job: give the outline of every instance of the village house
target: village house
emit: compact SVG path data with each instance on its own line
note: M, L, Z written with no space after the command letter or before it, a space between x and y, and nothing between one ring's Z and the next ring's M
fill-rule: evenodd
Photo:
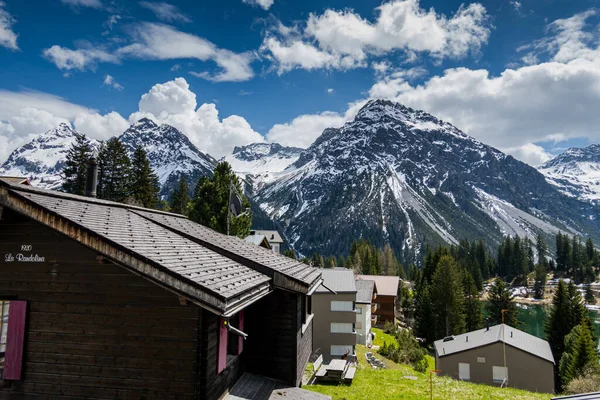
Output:
M377 297L377 290L374 281L362 280L356 280L355 283L357 291L356 302L356 308L357 312L356 319L357 344L370 345L372 341L371 332L372 323L376 322L376 317L372 316L372 311L375 309L376 305L374 301Z
M321 353L325 362L332 360L355 355L355 346L357 342L356 334L356 305L357 291L352 270L339 268L321 270L323 282L312 297L314 314L313 327L313 351Z
M281 245L285 242L277 230L252 230L250 236L254 235L261 236L265 237L271 247L273 252L277 253L281 253Z
M387 322L394 323L396 316L397 293L398 291L400 278L397 276L362 275L357 275L356 279L361 280L374 281L377 289L377 297L374 301L375 306L372 315L377 318L373 325L382 326Z
M223 235L178 215L80 196L40 189L0 179L0 310L1 318L0 368L1 374L0 399L40 398L151 399L221 399L245 372L267 377L298 387L312 349L312 326L311 295L322 283L321 271L240 239Z
M462 380L489 385L514 387L534 392L552 393L554 389L554 359L548 342L539 338L504 324L445 338L434 343L436 354L436 369L443 371L439 374Z

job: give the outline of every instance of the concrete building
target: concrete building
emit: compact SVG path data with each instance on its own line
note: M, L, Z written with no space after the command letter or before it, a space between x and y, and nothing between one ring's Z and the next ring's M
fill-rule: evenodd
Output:
M356 340L358 344L367 345L371 344L371 328L373 320L372 313L372 308L375 307L374 301L377 295L376 287L374 281L362 280L358 280L354 282L357 290L356 305L357 312L356 317L356 329L357 335Z
M322 269L322 275L323 283L312 296L314 317L313 322L313 350L321 352L325 362L344 356L351 356L355 354L356 336L356 303L357 291L352 270L337 268L335 269Z
M439 340L434 343L436 354L436 369L441 370L441 374L457 379L495 386L507 386L535 392L552 393L554 389L554 359L548 342L544 340L504 324L494 326Z
M381 326L385 324L386 321L394 322L396 315L396 304L400 277L396 276L359 275L355 278L358 280L366 280L375 281L377 289L377 297L374 301L375 307L372 315L376 316L376 321L372 324Z

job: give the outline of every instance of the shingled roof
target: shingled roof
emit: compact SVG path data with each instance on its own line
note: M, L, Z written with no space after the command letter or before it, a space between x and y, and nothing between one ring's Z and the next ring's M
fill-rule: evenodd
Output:
M375 281L365 280L356 280L355 282L357 293L356 303L365 304L371 304L372 302L374 290L376 293Z
M503 342L506 344L551 362L554 363L554 359L548 342L535 336L529 334L507 325L499 324L486 329L482 329L455 336L450 340L444 341L443 339L434 342L435 349L438 356L442 357L498 342Z
M322 269L323 284L316 290L316 293L325 293L329 294L332 290L337 293L356 293L357 289L355 283L354 274L352 270L343 268L333 268L331 269Z
M227 241L231 253L237 250L228 243L242 242L256 249L260 249L262 258L255 257L256 269L235 259L241 257L229 257L214 249L222 237L232 239L224 235L213 235L211 230L178 215L96 199L20 185L0 179L0 205L10 208L68 236L107 257L133 270L160 285L185 296L214 312L229 314L239 309L245 304L265 295L277 284L274 272L269 266L281 260L272 252L238 239ZM164 217L164 221L187 221L184 225L190 232L200 231L214 238L214 246L206 246L191 237L154 220L157 216ZM317 269L302 265L303 274L294 271L290 272L312 281L303 285L303 291L320 282L320 275ZM276 257L276 261L270 260L269 255Z

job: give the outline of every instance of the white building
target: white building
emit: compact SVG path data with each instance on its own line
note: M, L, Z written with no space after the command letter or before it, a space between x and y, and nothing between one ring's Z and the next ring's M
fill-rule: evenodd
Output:
M357 339L356 337L357 344L367 345L371 344L372 306L372 302L376 295L376 286L374 281L370 280L358 280L355 282L357 291L356 300L356 307L357 311L356 320L356 326Z

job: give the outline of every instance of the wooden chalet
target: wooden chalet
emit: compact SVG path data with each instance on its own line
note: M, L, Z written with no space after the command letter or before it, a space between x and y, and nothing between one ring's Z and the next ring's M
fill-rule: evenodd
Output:
M0 399L42 398L147 399L218 399L224 396L244 372L265 376L298 387L312 348L312 323L310 296L322 282L319 270L237 238L225 236L178 215L80 196L35 188L0 178L0 374Z

